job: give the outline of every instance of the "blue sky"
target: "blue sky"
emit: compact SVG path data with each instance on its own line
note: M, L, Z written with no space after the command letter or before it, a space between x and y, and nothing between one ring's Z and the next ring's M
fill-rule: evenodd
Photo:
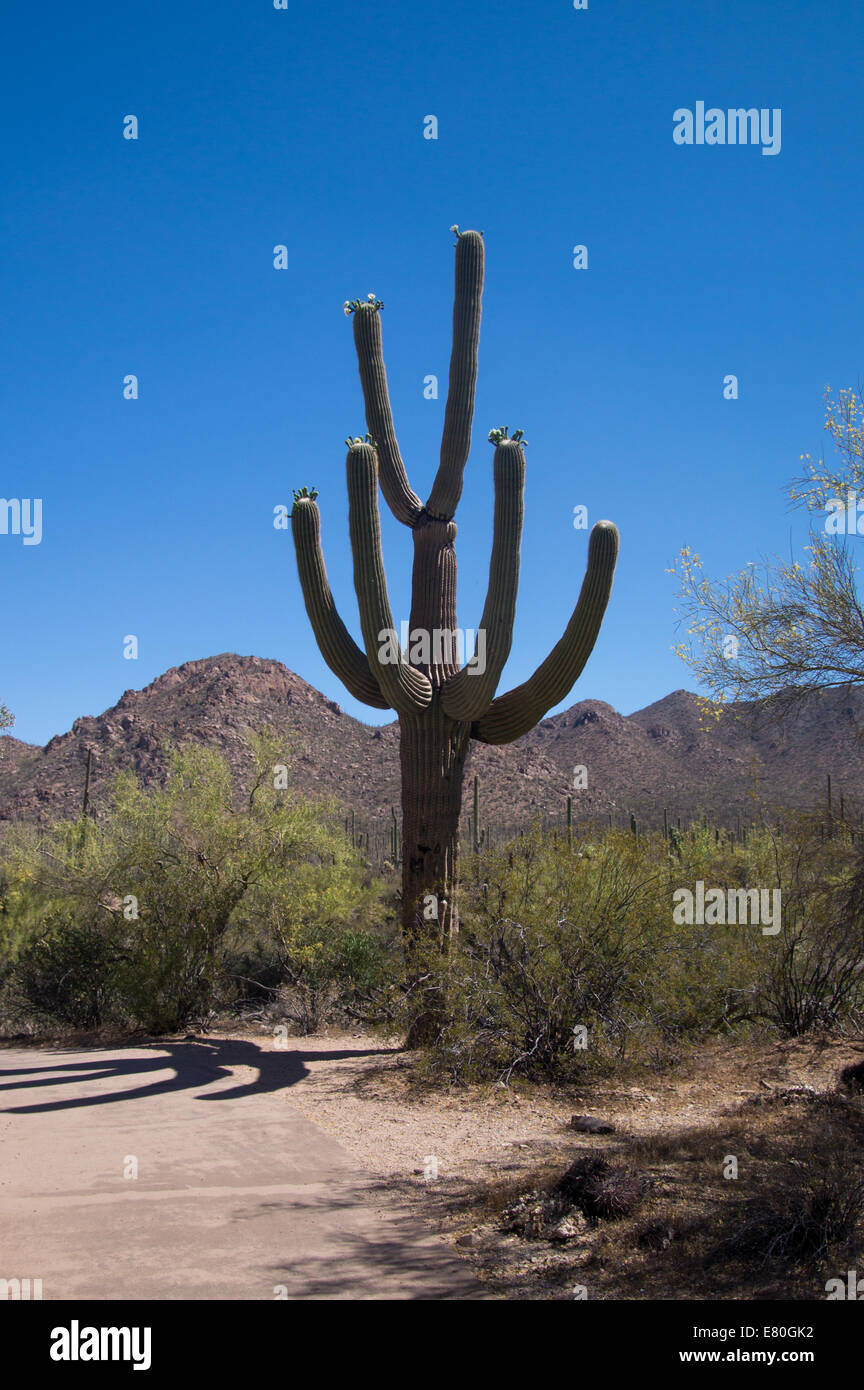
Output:
M319 657L302 606L290 533L272 528L273 508L304 483L318 488L328 573L344 620L358 634L347 529L343 438L366 430L345 300L374 291L384 302L385 353L399 438L413 487L426 496L437 464L448 365L454 223L485 230L487 269L474 440L459 514L460 624L477 626L486 589L492 510L490 427L507 423L529 439L521 591L514 647L499 690L525 679L560 635L579 591L588 539L571 525L574 505L619 524L623 548L611 604L595 653L569 700L603 698L626 714L693 680L675 656L673 558L686 542L720 575L804 536L804 519L788 514L782 485L822 443L823 388L853 385L864 372L864 293L858 273L864 192L856 171L864 124L860 87L864 22L859 4L594 0L577 12L570 0L337 3L291 0L283 12L267 0L7 6L0 67L3 196L0 211L0 314L6 351L0 386L0 496L44 499L42 544L0 534L3 624L0 696L17 715L16 736L40 743L181 662L230 650L276 658L370 723L391 717L354 703ZM782 150L773 157L752 146L676 146L672 112L697 103L782 110ZM387 514L383 534L394 618L407 618L411 540ZM125 374L139 376L139 400L122 399ZM423 399L426 374L440 376L441 398ZM572 268L573 245L588 245L588 270ZM139 637L138 661L123 659L124 635ZM723 378L738 375L739 399L723 400ZM273 246L288 246L289 269L273 269ZM123 139L125 115L139 117L139 140ZM422 138L428 114L438 116L438 140Z

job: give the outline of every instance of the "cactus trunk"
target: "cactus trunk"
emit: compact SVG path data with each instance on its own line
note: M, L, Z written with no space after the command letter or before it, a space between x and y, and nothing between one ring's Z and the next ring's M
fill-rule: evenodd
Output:
M465 764L469 748L470 725L446 717L437 698L422 716L400 715L400 753L403 823L402 922L406 946L425 945L436 931L439 948L446 950L459 926L456 887L458 879L459 827Z

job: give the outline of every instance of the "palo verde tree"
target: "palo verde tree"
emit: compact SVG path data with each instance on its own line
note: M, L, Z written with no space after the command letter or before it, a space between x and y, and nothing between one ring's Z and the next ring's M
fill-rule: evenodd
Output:
M374 296L345 303L345 313L351 315L369 433L346 441L350 537L364 651L351 638L334 605L321 549L320 516L314 493L296 491L291 520L304 601L322 656L354 697L377 709L393 708L399 717L403 826L402 915L406 949L436 941L444 949L455 931L458 836L464 769L471 739L491 744L507 744L528 731L569 692L593 648L610 594L618 548L617 528L600 520L591 531L587 568L579 598L562 638L527 682L496 698L496 688L511 648L520 562L525 465L522 431L493 430L488 437L494 445L494 525L488 590L473 658L460 667L457 650L455 520L471 440L484 272L483 234L454 228L456 240L452 352L439 468L425 505L410 486L394 430L382 347L381 304ZM383 565L378 504L378 486L395 516L413 532L414 555L408 650L401 649L396 638Z
M677 652L710 692L716 718L726 702L750 702L753 714L781 715L810 699L818 690L864 685L864 603L855 551L864 528L864 391L861 387L826 393L824 426L839 457L835 460L805 456L805 474L789 482L787 491L792 505L805 507L813 519L803 561L770 556L725 579L713 580L704 573L700 556L684 546L673 571L681 581L678 614L689 626Z

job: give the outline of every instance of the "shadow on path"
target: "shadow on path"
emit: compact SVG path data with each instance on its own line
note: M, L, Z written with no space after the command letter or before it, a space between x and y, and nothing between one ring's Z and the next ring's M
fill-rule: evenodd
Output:
M275 1289L285 1290L282 1296L292 1300L356 1300L365 1296L357 1290L387 1289L386 1298L392 1298L394 1276L400 1297L409 1300L485 1300L495 1297L478 1280L468 1264L463 1264L442 1245L439 1250L418 1247L418 1238L422 1229L416 1217L403 1213L374 1234L344 1231L340 1235L341 1252L335 1258L331 1249L324 1254L298 1252L281 1264L271 1265L267 1271Z
M234 1066L254 1067L258 1076L226 1089L200 1094L196 1099L222 1101L288 1088L309 1074L306 1062L388 1054L392 1049L342 1050L303 1052L265 1050L253 1042L240 1040L206 1041L141 1044L134 1051L150 1048L156 1055L149 1057L118 1055L114 1057L21 1068L4 1068L0 1053L0 1091L31 1090L38 1086L53 1087L109 1078L131 1083L113 1091L0 1108L1 1113L37 1113L99 1105L207 1086L231 1076ZM173 1073L144 1085L130 1084L161 1072ZM10 1081L10 1077L26 1078Z

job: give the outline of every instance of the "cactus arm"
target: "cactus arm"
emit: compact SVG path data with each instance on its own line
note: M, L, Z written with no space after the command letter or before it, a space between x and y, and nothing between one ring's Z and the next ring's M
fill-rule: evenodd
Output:
M524 502L525 460L521 444L507 439L498 443L494 457L494 479L495 499L492 547L488 588L481 623L485 636L485 671L478 672L467 666L448 679L442 693L442 708L452 719L474 721L489 708L511 648L518 587Z
M355 698L373 707L385 709L390 707L382 694L365 654L352 639L337 612L329 585L320 539L320 515L316 502L308 497L296 501L291 514L292 534L295 546L300 582L306 609L319 649L326 663Z
M484 272L484 246L481 232L467 231L457 234L455 262L455 282L452 344L448 390L439 466L426 508L430 515L450 520L455 513L462 490L464 471L470 448L477 369Z
M395 433L383 354L381 323L378 305L369 303L358 305L354 312L354 336L368 429L377 446L382 492L395 517L408 526L412 526L422 511L421 500L410 487Z
M548 656L526 682L492 701L487 712L472 724L471 736L483 743L500 744L512 742L535 726L553 706L566 697L582 670L595 643L610 595L618 551L618 530L610 521L600 521L593 527L589 542L588 565L578 601L564 634Z
M370 667L375 674L382 693L389 704L400 713L418 713L431 702L432 685L423 673L409 665L401 652L396 661L381 661L379 655L382 645L381 632L394 632L383 561L378 504L378 462L375 447L359 441L349 447L346 464L349 505L349 530L354 563L354 582L359 606L362 632Z

